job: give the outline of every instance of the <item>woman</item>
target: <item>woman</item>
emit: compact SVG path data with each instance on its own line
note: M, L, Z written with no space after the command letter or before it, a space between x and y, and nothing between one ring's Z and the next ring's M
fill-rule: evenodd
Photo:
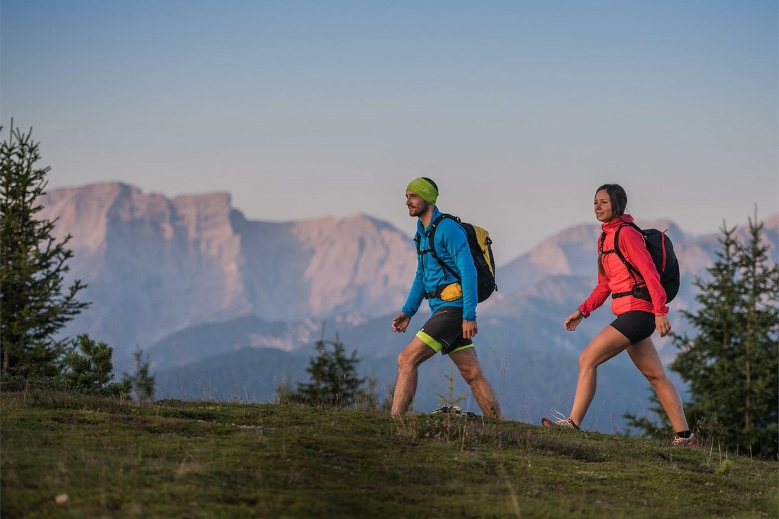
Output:
M612 309L617 318L591 341L579 357L580 370L572 410L569 418L554 422L544 417L542 425L579 429L596 391L597 367L626 349L633 363L651 383L676 432L672 445L683 446L696 446L698 441L689 429L678 392L667 376L658 354L650 337L656 328L662 338L672 329L667 316L666 296L657 271L640 232L626 223L633 223L633 218L625 212L628 198L623 188L616 184L607 184L598 188L595 196L594 209L596 217L602 224L603 232L599 240L598 283L586 301L566 319L564 325L571 332L593 311L602 305L611 293ZM639 270L641 277L631 275L626 266L614 251L616 230L620 228L619 247L628 262ZM634 296L632 290L637 285L648 290L651 301Z

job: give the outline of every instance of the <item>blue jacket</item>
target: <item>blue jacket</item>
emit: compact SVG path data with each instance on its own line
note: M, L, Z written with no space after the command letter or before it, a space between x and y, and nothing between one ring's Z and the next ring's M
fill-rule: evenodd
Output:
M460 275L462 279L463 297L453 301L444 301L439 298L428 299L430 307L433 313L443 306L451 306L463 308L463 320L476 320L476 308L478 300L477 285L477 274L470 251L466 233L462 227L454 220L446 218L439 223L435 233L435 251L442 261ZM457 278L442 268L430 252L418 256L418 264L416 274L407 300L401 311L411 318L418 310L426 292L434 292L441 286L458 282ZM417 226L417 235L420 240L420 251L431 249L429 239L430 225L425 229L419 220ZM436 206L432 215L431 224L441 213Z

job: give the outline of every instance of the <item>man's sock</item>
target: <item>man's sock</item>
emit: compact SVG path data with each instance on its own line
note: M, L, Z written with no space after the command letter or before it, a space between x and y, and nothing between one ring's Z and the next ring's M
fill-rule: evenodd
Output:
M686 430L684 431L678 432L676 433L679 437L684 438L690 438L692 433L691 432L690 430Z

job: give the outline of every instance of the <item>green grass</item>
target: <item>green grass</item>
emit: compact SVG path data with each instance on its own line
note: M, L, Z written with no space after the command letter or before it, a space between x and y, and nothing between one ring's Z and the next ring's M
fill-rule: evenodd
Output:
M319 409L300 405L266 405L214 402L161 401L147 407L120 400L50 392L3 393L0 445L1 457L1 517L204 517L333 518L340 517L445 518L564 517L654 518L777 517L779 464L721 453L714 447L683 449L656 442L594 433L547 429L522 423L432 415L410 415L397 420L387 414L358 410ZM62 494L68 495L65 503L54 502Z

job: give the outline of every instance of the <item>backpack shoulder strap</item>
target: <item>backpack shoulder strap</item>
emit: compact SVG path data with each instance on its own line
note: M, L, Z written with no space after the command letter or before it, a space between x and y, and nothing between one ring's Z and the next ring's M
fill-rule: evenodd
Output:
M431 229L429 235L430 249L421 250L421 234L417 231L414 238L418 255L421 255L425 253L429 252L437 259L438 259L434 249L433 241L434 239L435 231L440 221L447 217L454 218L453 216L446 214L441 214L431 223Z
M619 238L621 229L626 225L630 226L637 230L640 234L641 231L639 227L633 223L626 222L619 226L615 234L614 247L614 251L620 259L625 265L629 272L633 278L635 283L638 284L635 276L637 275L643 279L643 277L639 271L633 265L629 263L619 247Z
M459 281L461 281L461 277L450 267L442 261L435 251L435 246L434 242L436 230L441 221L448 218L460 223L460 219L457 217L447 213L442 213L433 221L429 235L430 245L430 252L442 268L453 276Z

